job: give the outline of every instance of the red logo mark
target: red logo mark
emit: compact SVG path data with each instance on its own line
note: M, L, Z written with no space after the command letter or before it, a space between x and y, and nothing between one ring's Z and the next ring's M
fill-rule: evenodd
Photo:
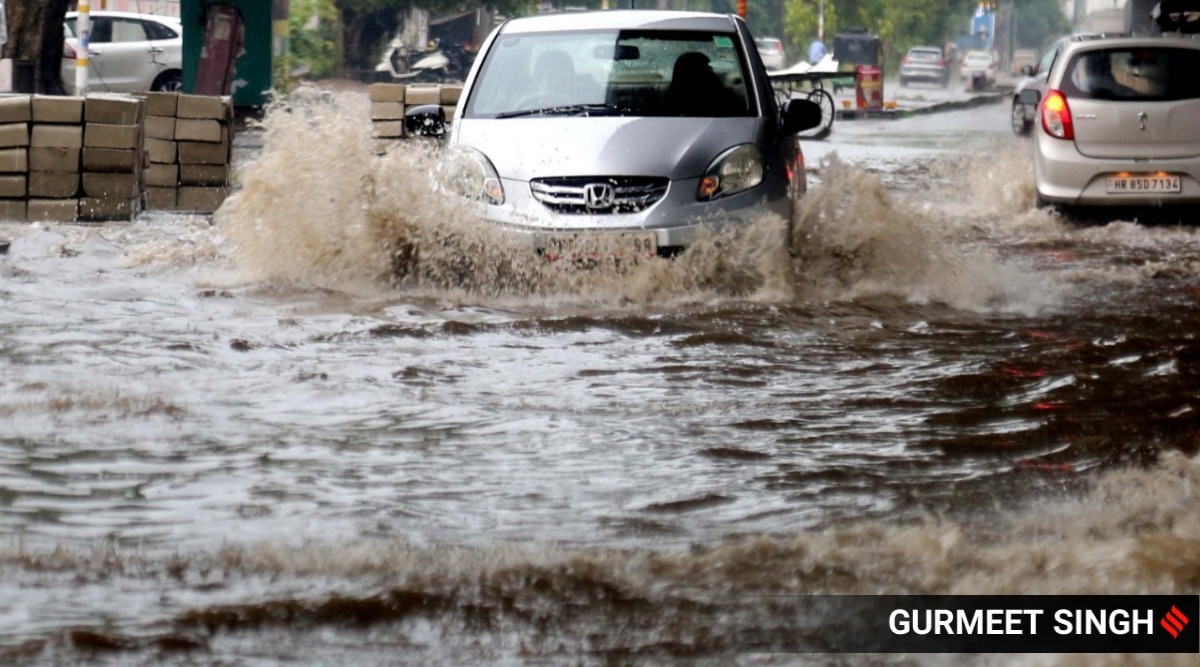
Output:
M1160 621L1160 625L1170 633L1173 638L1177 638L1190 621L1174 604L1171 608Z

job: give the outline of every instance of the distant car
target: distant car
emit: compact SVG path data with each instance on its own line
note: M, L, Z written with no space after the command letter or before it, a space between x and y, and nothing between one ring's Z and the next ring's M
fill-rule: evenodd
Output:
M753 39L744 20L735 15L681 11L613 10L533 15L504 21L485 41L461 93L456 115L450 122L440 169L442 188L479 204L481 218L529 242L532 249L554 259L590 253L672 257L710 232L741 227L772 213L790 221L796 200L806 191L806 175L797 134L821 123L821 108L806 99L778 102L764 67L747 55ZM408 108L405 127L444 131L442 106L427 105Z
M899 77L901 86L907 86L910 82L918 80L932 82L944 86L948 83L950 76L950 68L940 47L924 46L911 47L901 61Z
M993 56L988 51L973 50L965 52L960 69L960 78L967 85L968 89L981 90L991 87L996 82L996 65Z
M183 29L179 19L160 15L111 11L90 11L90 22L88 92L113 92L176 91L182 89ZM76 94L77 34L78 12L68 12L64 24L65 41L62 68L63 82L69 94Z
M1200 41L1189 37L1166 35L1159 37L1109 37L1065 41L1049 69L1044 92L1031 86L1020 93L1019 102L1037 108L1040 124L1034 138L1034 177L1038 207L1179 206L1193 216L1200 205L1200 77Z
M769 70L778 70L783 69L786 65L786 61L784 47L782 42L779 38L765 37L754 38L756 46L765 66Z

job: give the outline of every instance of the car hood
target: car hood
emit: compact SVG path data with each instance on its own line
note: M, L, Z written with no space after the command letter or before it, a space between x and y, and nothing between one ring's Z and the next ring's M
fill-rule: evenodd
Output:
M541 177L609 175L665 176L673 180L699 177L718 155L730 147L754 142L761 119L756 117L720 118L680 118L580 117L576 116L497 119L460 119L451 143L474 147L486 155L502 178L525 181Z

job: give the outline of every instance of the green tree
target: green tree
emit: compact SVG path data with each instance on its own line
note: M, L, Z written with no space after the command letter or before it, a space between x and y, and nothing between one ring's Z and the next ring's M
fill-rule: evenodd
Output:
M800 57L793 60L807 59L807 47L819 34L819 20L820 6L816 0L791 0L786 7L786 30L792 43L799 46L801 53ZM824 4L824 33L826 47L832 49L832 38L837 32L839 20L837 8L831 0L826 0Z
M1042 49L1055 39L1069 32L1070 23L1055 0L1026 0L1016 3L1014 9L1015 23L1014 48L1025 48Z
M331 76L338 64L337 9L334 4L334 0L291 0L289 8L289 35L290 65L317 78Z

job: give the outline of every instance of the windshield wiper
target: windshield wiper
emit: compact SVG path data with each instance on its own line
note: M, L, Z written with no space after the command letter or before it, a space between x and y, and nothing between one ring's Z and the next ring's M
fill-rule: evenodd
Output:
M549 107L526 110L512 111L499 114L495 117L501 119L537 115L622 115L631 111L630 109L607 103L590 103L586 104L578 104L560 105Z

